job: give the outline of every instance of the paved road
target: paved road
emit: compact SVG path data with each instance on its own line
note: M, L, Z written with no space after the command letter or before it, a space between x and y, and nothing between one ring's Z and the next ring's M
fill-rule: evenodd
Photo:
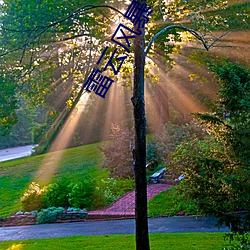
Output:
M23 157L30 156L34 147L36 147L33 145L30 145L26 146L16 147L14 148L0 149L0 162Z
M132 218L127 220L115 220L105 221L85 222L54 224L12 227L4 227L0 228L0 241L32 239L41 238L51 238L72 236L79 235L83 235L87 236L94 235L128 234L135 234L135 222ZM183 217L149 218L149 229L150 233L183 232L225 232L230 231L225 227L218 229L215 225L217 221L213 218L206 218L190 216L191 217L183 216Z

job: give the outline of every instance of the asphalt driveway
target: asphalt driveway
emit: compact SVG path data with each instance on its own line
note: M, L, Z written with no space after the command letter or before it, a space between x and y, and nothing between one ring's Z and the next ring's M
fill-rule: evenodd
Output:
M63 237L81 235L89 236L94 235L128 234L135 234L135 219L128 219L126 220L114 220L104 221L84 222L70 223L50 224L26 226L10 227L4 227L0 228L0 241L17 240L30 239ZM230 230L226 227L221 227L219 230L216 224L216 219L211 217L207 218L191 216L181 216L183 217L173 216L175 217L155 218L149 218L149 229L150 233L187 232L227 232Z
M32 152L35 147L35 145L30 145L26 146L16 147L14 148L0 149L0 162L10 160L19 158L23 157L30 156Z

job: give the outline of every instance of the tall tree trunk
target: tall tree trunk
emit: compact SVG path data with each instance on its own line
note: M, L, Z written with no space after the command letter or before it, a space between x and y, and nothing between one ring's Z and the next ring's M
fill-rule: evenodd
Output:
M145 36L144 29L141 28L142 34L136 37L134 41L134 84L132 101L134 110L135 143L135 146L133 150L134 165L135 181L135 204L136 226L136 250L149 250L148 224L147 211L147 192L146 169L146 120L145 113L144 90L144 78L145 56L144 50Z

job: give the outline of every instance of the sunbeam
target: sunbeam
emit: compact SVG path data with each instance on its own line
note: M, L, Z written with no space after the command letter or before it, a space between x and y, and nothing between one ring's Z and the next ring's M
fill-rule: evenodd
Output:
M72 138L73 134L81 116L81 114L85 108L88 102L89 96L90 95L86 94L85 95L84 94L77 105L76 105L68 118L57 136L49 149L49 152L44 159L39 169L36 174L35 179L40 183L48 183L51 178L56 171L58 167L59 163L63 156L64 151L68 146Z

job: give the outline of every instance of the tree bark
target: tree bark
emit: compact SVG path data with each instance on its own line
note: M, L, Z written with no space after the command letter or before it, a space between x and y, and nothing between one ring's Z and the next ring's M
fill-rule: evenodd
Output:
M144 89L144 77L145 57L144 48L145 40L145 36L144 29L141 29L142 33L141 35L137 35L134 41L134 72L133 95L132 100L134 111L135 142L135 146L133 150L134 167L135 181L135 205L136 227L136 250L149 250L148 222L147 213L147 192L146 169L146 121L145 112ZM144 3L146 1L140 1Z

